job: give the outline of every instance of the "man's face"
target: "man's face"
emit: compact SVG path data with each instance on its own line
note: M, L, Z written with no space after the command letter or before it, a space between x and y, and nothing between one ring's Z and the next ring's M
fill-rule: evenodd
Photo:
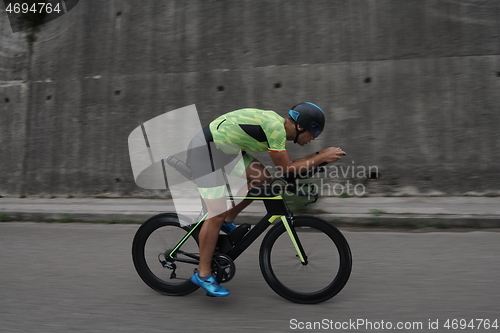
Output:
M298 138L297 143L302 146L306 145L306 144L315 139L315 137L308 131L304 131L306 132L301 133ZM299 126L298 125L299 130L303 130L304 129Z

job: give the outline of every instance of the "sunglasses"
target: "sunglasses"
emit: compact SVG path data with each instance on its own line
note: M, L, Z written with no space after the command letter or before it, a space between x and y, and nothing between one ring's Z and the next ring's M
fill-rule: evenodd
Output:
M321 134L323 130L317 123L313 121L310 126L308 130L314 138L316 138Z

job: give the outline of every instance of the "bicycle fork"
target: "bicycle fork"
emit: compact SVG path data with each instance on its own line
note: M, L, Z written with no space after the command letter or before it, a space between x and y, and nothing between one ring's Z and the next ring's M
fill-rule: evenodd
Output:
M303 248L299 238L296 232L295 228L293 228L293 216L278 215L274 215L270 221L271 223L278 218L281 218L282 222L283 223L292 243L294 247L297 252L297 256L300 260L301 264L305 266L308 264L308 259Z

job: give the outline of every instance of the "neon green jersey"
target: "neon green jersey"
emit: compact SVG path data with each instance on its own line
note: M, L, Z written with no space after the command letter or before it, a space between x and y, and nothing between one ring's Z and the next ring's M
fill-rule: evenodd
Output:
M272 151L286 151L286 134L284 124L284 118L273 111L247 108L234 111L222 115L210 123L210 129L217 147L227 153L234 153L235 145L242 150L247 150L255 152Z

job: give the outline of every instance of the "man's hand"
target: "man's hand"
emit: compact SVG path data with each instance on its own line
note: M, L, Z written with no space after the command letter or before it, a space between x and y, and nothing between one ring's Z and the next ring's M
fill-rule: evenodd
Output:
M339 147L330 147L320 151L319 153L323 155L325 162L329 163L338 161L342 159L342 156L344 156L347 154Z

